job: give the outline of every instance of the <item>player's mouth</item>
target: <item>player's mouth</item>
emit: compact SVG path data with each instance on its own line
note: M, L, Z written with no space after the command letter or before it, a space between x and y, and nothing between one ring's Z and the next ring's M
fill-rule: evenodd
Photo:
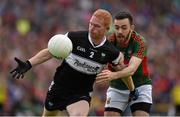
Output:
M122 35L117 35L117 38L122 41L126 38Z

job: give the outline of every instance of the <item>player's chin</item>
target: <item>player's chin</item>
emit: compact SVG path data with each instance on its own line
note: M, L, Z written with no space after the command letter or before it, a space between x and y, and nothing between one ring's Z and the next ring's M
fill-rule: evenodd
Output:
M120 35L116 35L116 38L119 40L123 39L122 38L122 36Z
M92 35L91 33L91 38L94 39L96 39L100 37L94 33Z
M94 33L96 32L91 31L90 30L90 34L92 37L98 34Z

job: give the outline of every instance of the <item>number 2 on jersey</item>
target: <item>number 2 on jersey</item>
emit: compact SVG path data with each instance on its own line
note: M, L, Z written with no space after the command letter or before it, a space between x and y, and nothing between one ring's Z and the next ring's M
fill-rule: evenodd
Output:
M94 54L94 52L90 52L90 56L88 57L93 58Z

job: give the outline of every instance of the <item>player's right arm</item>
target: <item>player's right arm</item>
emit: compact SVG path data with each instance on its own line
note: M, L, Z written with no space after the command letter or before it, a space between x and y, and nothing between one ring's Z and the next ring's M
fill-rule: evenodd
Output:
M11 73L13 78L18 78L16 79L22 78L24 77L24 73L25 73L33 67L31 66L34 66L42 63L52 58L52 56L49 52L48 49L43 49L34 56L28 60L24 61L21 60L15 57L15 60L17 63L18 64L17 67L10 72Z
M121 79L128 88L130 91L134 91L135 89L134 83L131 76L123 78L121 78Z
M37 53L36 55L29 59L29 61L33 67L34 66L45 62L53 57L50 53L47 48L45 49L44 49Z
M125 77L121 78L121 79L128 88L130 91L134 91L135 89L134 83L131 76L129 76ZM112 69L116 70L114 71L119 71L125 68L126 67L128 66L124 64L124 55L122 54L120 61L119 59L119 64L118 65L113 67L112 65Z
M125 77L121 78L121 79L125 85L126 85L130 92L129 94L129 98L128 101L130 102L132 100L136 100L139 96L139 92L135 87L132 77L133 76L129 76ZM120 63L117 67L114 68L115 71L119 71L125 68L126 67L128 66L124 65L124 63Z

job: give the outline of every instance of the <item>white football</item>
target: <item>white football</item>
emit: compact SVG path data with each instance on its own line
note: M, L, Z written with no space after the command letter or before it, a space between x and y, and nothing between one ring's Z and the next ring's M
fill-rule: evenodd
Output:
M48 49L51 54L56 58L59 59L63 59L67 57L71 52L73 47L71 40L65 35L61 34L56 34L58 35L54 35L53 38L52 36L48 42Z

